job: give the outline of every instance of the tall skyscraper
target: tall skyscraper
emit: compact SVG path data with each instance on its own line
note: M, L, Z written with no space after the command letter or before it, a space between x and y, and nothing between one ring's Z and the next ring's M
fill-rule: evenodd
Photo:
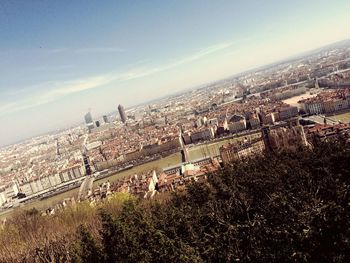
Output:
M86 113L84 117L86 125L87 124L93 123L93 119L92 116L90 112Z
M93 120L92 116L90 112L88 112L84 117L86 125L90 133L95 127L95 124Z
M104 124L105 123L109 123L108 117L105 115L103 115Z
M127 119L125 111L123 106L121 104L120 106L119 104L118 109L120 116L122 122L125 123Z

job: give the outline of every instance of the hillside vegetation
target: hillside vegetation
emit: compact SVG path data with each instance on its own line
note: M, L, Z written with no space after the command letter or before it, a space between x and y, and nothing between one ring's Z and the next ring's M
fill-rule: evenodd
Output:
M207 183L194 183L188 186L187 190L169 195L160 195L154 200L138 200L122 194L117 194L110 200L93 207L86 203L82 203L49 217L42 217L34 210L18 214L7 222L0 235L0 261L5 262L237 262L350 262L350 144L344 140L319 145L312 151L305 149L298 151L262 156L234 164L229 168L209 176Z

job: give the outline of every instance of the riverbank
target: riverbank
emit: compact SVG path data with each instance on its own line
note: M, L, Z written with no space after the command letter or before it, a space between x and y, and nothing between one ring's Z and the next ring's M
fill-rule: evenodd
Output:
M340 113L337 113L330 115L327 116L334 121L338 121L344 123L350 123L350 110L347 110Z

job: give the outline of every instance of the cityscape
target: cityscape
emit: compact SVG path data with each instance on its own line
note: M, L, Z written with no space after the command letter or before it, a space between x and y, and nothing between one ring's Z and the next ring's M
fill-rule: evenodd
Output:
M0 45L0 118L3 126L0 133L0 262L350 262L350 209L350 66L349 3L345 1L316 1L291 3L248 1L185 1L167 2L153 1L107 1L45 2L37 1L0 3L0 24L5 25L0 35L4 41Z
M3 211L32 202L36 202L81 186L85 179L93 179L81 187L79 199L100 197L102 190L98 184L99 180L129 170L128 176L114 183L114 191L125 191L145 196L156 189L173 189L192 178L199 179L207 173L233 161L238 156L260 153L266 149L295 148L299 145L311 146L315 137L322 139L339 134L349 135L350 109L350 41L345 41L340 48L331 46L320 52L289 62L282 63L259 70L245 73L203 87L147 104L126 109L119 103L116 112L96 118L89 111L83 117L84 123L76 127L54 134L39 136L1 149L1 206ZM150 169L138 174L129 169L151 162L157 171ZM271 129L272 146L264 140L265 129ZM170 156L174 157L165 163L163 159ZM134 178L132 183L126 183L130 178Z

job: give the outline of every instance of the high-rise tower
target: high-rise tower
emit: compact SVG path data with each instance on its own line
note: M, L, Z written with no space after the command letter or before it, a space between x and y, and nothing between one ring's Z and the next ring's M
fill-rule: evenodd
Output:
M122 122L125 123L127 119L125 111L123 106L121 104L120 106L119 104L118 109L120 116Z
M104 123L109 123L109 121L107 115L103 115L103 119Z
M95 128L95 124L93 120L92 116L90 112L89 112L87 113L86 113L84 117L86 125L89 131L90 133L91 131L91 130Z
M92 116L90 112L86 113L84 117L86 125L87 124L93 123L93 119Z

